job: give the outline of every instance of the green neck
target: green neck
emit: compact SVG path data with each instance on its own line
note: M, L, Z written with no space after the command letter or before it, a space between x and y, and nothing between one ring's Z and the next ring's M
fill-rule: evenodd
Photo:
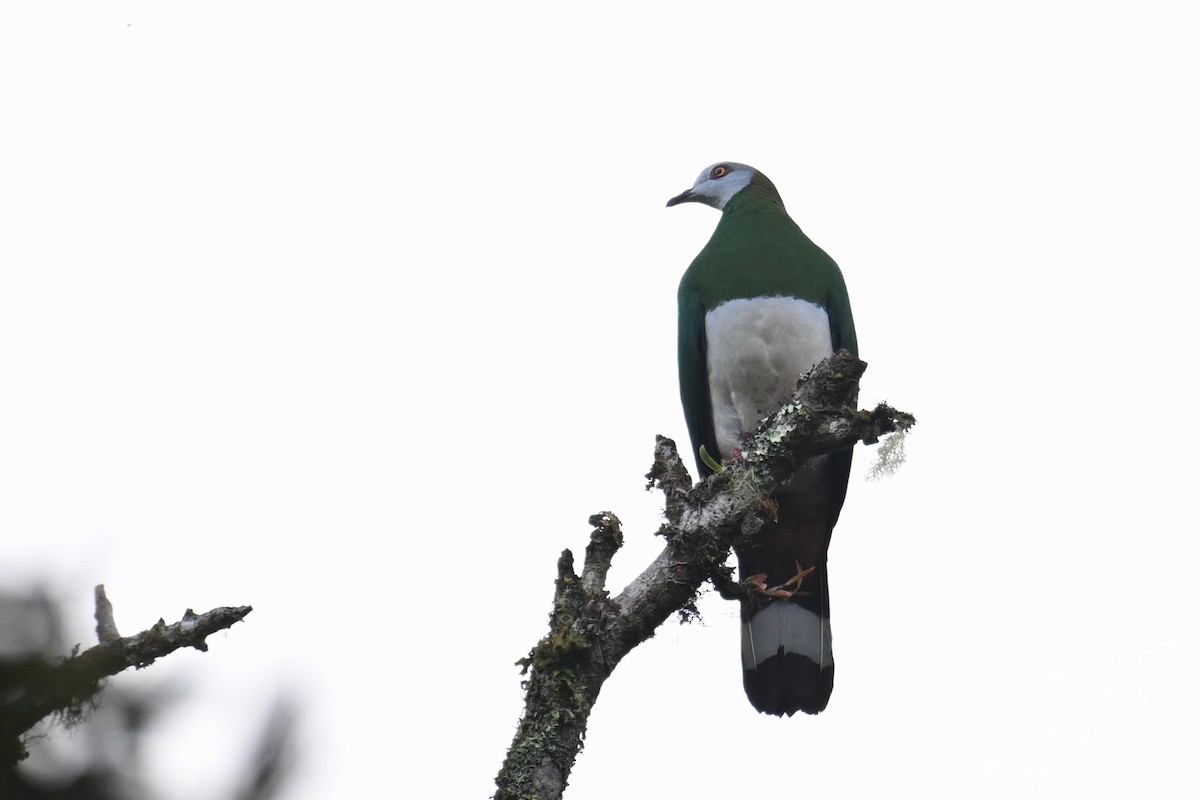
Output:
M728 201L723 211L724 215L742 207L766 207L777 206L781 211L784 207L781 197L773 183L764 175L757 173L746 187Z

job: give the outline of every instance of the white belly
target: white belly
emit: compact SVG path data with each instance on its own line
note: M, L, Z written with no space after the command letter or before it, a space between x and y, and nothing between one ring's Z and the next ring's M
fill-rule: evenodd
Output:
M758 422L773 411L795 390L796 384L815 364L833 352L827 312L815 304L793 298L774 297L726 301L706 315L707 363L716 439L722 457L729 458L733 448L740 446L743 434L753 432Z

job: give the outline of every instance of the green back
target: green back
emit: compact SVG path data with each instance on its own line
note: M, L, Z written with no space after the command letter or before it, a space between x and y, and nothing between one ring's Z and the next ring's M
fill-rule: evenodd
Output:
M715 458L717 452L708 385L704 322L706 313L727 300L745 298L783 296L806 300L824 308L829 318L833 350L844 348L857 356L857 341L846 287L838 265L800 230L788 215L772 186L768 192L753 184L729 200L711 238L683 276L678 290L679 314L678 353L682 401L695 455L702 443Z

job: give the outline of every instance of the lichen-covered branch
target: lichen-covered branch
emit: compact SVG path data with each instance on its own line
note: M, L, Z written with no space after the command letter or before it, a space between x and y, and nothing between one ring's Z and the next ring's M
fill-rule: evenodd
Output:
M96 587L96 615L99 644L59 661L36 657L0 664L0 683L5 690L0 698L0 767L13 764L27 755L21 737L41 719L56 712L72 720L82 715L85 705L101 690L101 681L131 667L142 668L180 648L190 647L207 651L206 638L239 622L253 610L250 606L216 608L200 615L188 608L180 621L169 625L161 619L150 629L128 637L119 637L113 617L112 607L101 586Z
M843 350L820 363L786 404L762 424L744 451L744 459L694 486L672 440L658 436L648 486L664 492L666 523L659 529L667 544L651 565L613 598L604 587L609 565L622 540L620 521L610 511L595 515L588 521L594 526L580 577L575 574L573 554L566 549L560 557L549 632L520 663L525 672L526 708L498 778L495 800L559 800L583 742L588 716L605 680L624 656L653 633L671 614L689 612L704 581L710 580L721 589L736 591L725 562L736 539L756 533L768 511L764 502L799 465L815 456L853 447L859 440L872 445L887 433L906 431L916 423L912 416L882 404L869 411L856 409L857 385L867 365Z

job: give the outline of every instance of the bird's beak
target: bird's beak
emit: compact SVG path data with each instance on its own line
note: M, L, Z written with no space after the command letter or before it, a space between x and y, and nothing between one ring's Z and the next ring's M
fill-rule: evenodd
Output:
M698 199L693 193L692 189L688 189L667 201L666 206L671 207L686 202L697 201Z

